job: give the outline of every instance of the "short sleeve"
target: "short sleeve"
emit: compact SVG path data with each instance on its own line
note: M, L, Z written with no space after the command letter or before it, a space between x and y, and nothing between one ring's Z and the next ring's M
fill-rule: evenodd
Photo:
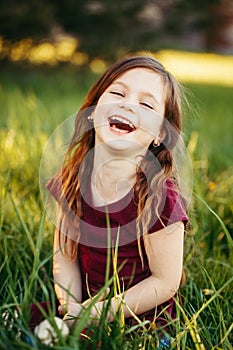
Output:
M178 191L177 187L172 180L167 180L164 186L163 196L162 203L159 207L158 214L161 216L156 215L156 208L154 208L154 215L152 215L152 221L150 226L149 233L152 233L162 229L165 227L170 225L174 223L182 221L186 227L186 225L188 222L188 217L184 207L182 199Z

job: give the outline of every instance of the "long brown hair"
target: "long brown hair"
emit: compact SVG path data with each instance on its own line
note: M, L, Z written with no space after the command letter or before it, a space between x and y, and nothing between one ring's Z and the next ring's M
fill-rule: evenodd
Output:
M83 186L87 186L86 182L90 175L92 170L92 161L85 161L86 154L94 147L95 137L94 129L89 126L88 117L97 104L100 97L108 87L116 79L125 72L131 69L138 68L142 68L149 69L160 75L166 92L164 117L174 129L177 133L171 133L167 128L167 124L163 123L163 132L164 136L163 141L157 148L151 143L147 153L141 163L140 167L138 167L136 181L134 188L138 201L137 231L139 252L142 259L142 253L140 241L141 235L146 236L152 213L150 209L152 204L156 198L157 210L162 195L160 189L164 180L173 175L173 165L171 151L177 142L177 138L181 130L181 91L178 83L169 72L167 72L160 62L150 56L131 56L123 59L110 66L94 84L88 93L76 117L74 133L68 150L62 172L56 176L62 181L62 192L60 200L62 210L62 214L60 218L60 229L64 220L69 221L68 217L70 212L75 213L75 217L82 218L82 206L80 186L80 178ZM68 238L69 234L65 234L60 230L60 245L67 244L68 249L64 248L64 253L68 255L72 259L77 258L77 250L78 242ZM160 170L154 168L153 161L154 156L160 165ZM72 227L70 222L66 227ZM78 230L78 223L75 228Z

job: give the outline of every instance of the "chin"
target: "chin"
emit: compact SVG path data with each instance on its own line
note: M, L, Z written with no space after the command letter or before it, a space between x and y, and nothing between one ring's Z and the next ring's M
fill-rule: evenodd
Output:
M121 138L122 139L112 139L107 141L107 143L105 140L105 147L107 147L109 151L109 153L111 153L116 157L123 157L135 160L137 156L141 156L145 155L148 149L148 148L141 144L133 140L129 140Z
M135 142L131 140L127 140L126 138L120 138L116 139L110 139L105 141L106 146L112 149L119 150L119 151L128 150L134 148L135 148Z

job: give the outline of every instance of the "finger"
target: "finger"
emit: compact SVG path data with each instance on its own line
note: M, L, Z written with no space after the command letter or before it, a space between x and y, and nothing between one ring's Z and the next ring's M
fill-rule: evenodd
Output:
M61 314L61 316L66 314L68 310L67 309L67 305L65 304L60 305L58 307L58 312L60 316Z
M70 309L72 309L72 310L77 308L78 310L78 306L81 304L75 303L63 303L65 304L60 304L58 307L58 311L59 315L63 316L64 315L69 312L70 312Z
M98 302L103 301L109 294L110 293L110 289L108 286L106 290L104 293L100 293L98 299L95 301ZM81 304L84 306L88 306L93 300L93 298L90 298L86 300Z
M73 320L77 317L69 313L66 313L63 318L63 321L68 321Z
M77 319L78 318L72 315L73 314L66 313L64 317L63 316L63 320L68 327L69 328L71 328Z

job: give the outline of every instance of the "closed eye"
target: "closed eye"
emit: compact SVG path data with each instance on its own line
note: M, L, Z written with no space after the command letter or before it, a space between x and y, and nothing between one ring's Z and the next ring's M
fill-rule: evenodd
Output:
M124 97L124 94L122 92L118 91L110 91L111 94L119 96Z
M143 102L141 102L141 105L145 106L145 107L150 109L152 110L155 108L153 106L147 103Z

